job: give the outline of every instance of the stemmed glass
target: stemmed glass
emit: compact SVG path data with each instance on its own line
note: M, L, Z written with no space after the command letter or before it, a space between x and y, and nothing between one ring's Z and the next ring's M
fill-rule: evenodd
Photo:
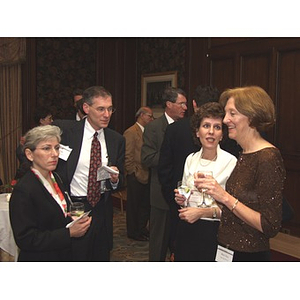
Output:
M206 193L207 190L205 189L201 189L202 197L202 203L201 203L197 206L203 208L208 207L208 206L205 201L208 196ZM199 178L203 178L207 176L213 176L213 172L211 171L205 171L207 170L203 171L201 170L196 172L196 177Z
M181 204L181 207L184 208L188 206L187 204L188 200L189 197L191 193L191 189L187 186L182 184L182 181L178 181L177 185L178 193L184 196L185 198L185 200L182 206Z

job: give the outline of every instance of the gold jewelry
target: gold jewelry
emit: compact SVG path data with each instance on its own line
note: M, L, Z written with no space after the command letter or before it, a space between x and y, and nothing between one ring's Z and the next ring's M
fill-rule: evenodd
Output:
M216 208L213 208L213 211L212 218L215 219L217 218L217 212Z
M237 198L231 210L233 212L237 205L239 201Z
M203 157L203 153L202 151L200 158L200 165L204 167L208 166L212 161L216 161L217 157L217 153L216 156L211 160L209 160L209 162L205 164L202 163L202 159L205 159Z

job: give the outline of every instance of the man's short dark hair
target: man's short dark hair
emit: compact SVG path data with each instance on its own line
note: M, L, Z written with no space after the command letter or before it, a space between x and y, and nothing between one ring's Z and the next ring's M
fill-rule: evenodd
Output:
M87 103L88 105L92 105L93 103L93 99L96 97L101 97L105 98L108 97L112 97L111 93L103 87L101 86L94 86L87 88L83 93L83 103Z
M83 89L75 89L73 92L73 98L74 96L83 95Z
M193 99L194 100L196 101L197 107L199 107L204 104L208 102L218 102L219 100L220 93L218 89L214 87L210 86L204 86L198 85L195 90L194 92Z
M181 89L179 88L169 87L165 89L163 94L162 96L163 104L163 108L167 107L166 106L166 102L169 101L173 103L175 103L177 99L179 94L184 95L182 96L186 97L186 93Z

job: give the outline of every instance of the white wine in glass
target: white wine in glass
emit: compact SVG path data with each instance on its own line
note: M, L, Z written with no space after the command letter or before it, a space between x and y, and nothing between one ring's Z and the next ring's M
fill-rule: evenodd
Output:
M70 208L70 212L71 216L74 220L79 217L84 213L84 204L80 202L75 202L71 204Z
M179 194L183 195L185 197L185 201L184 201L183 205L180 206L182 207L187 207L188 199L191 193L191 189L187 186L182 184L182 181L178 181L177 186L177 187Z
M211 171L201 170L196 172L196 177L199 178L203 178L207 176L213 176L213 172ZM206 189L202 189L201 191L202 195L202 203L200 203L198 207L202 207L203 208L208 207L208 206L205 201L207 197L209 197L210 196L206 194Z

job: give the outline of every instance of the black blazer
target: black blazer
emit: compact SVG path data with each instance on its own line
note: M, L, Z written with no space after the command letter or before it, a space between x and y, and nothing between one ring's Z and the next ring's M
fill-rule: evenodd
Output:
M9 211L11 224L16 244L20 248L19 261L72 261L71 250L71 240L69 230L65 227L72 219L65 216L61 208L54 198L50 194L44 186L30 169L19 181L13 190L9 205ZM54 173L57 182L63 193L65 192L58 176Z
M176 205L176 202L174 200L174 190L177 186L177 182L182 179L185 161L187 156L192 152L196 152L200 150L200 145L195 144L193 137L191 128L190 123L190 118L184 118L167 126L165 134L164 139L161 146L160 153L158 169L158 177L160 182L162 186L162 192L167 202L171 205Z

